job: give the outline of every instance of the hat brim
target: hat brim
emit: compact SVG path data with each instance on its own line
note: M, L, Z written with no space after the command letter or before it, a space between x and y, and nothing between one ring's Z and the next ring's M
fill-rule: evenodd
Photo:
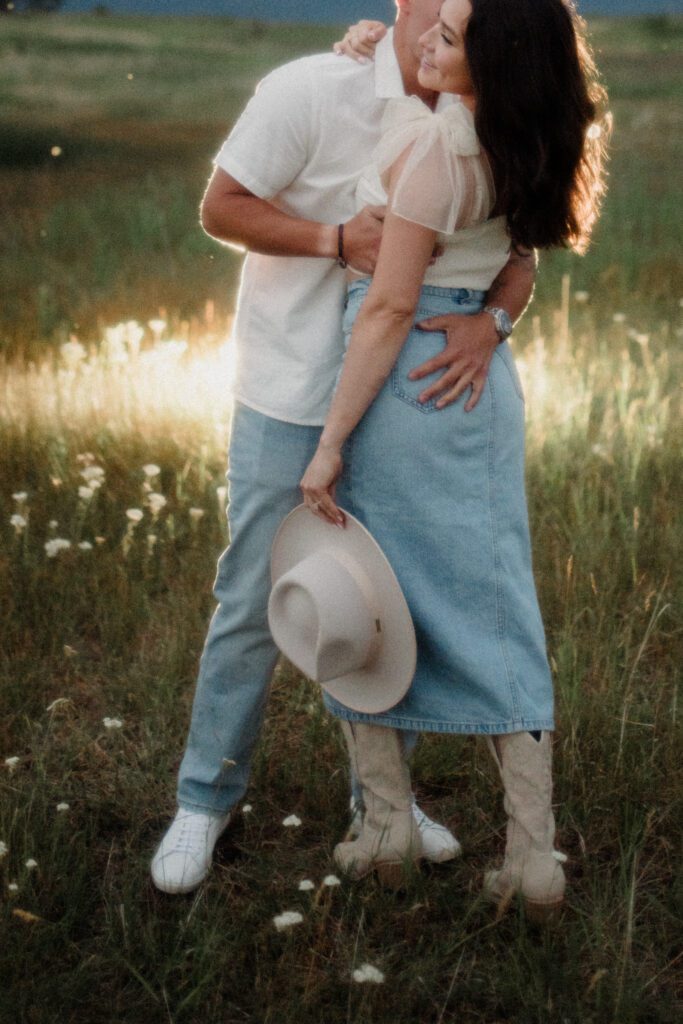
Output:
M377 542L357 519L345 511L346 524L343 530L324 521L302 504L296 508L283 520L274 539L271 557L271 576L273 584L293 567L316 551L341 552L354 558L371 580L381 612L381 643L371 665L324 682L320 685L339 703L354 711L371 714L381 713L395 706L407 693L415 673L417 650L414 626L410 612L393 569Z

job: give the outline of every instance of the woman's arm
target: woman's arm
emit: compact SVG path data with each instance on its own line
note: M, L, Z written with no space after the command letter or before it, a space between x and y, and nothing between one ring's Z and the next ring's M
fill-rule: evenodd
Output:
M328 414L317 452L302 478L301 486L306 504L324 519L343 526L343 516L334 501L334 485L342 469L341 448L380 390L389 374L412 325L425 273L431 258L437 232L394 215L389 204L374 278L355 322L341 377ZM391 175L394 181L403 163L399 161Z

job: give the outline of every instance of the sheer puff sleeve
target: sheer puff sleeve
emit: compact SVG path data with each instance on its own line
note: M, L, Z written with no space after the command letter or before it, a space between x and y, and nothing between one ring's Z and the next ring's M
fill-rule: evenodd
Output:
M471 112L459 101L434 114L417 96L390 101L387 105L382 126L382 136L374 156L382 183L387 191L392 167L402 154L407 154L398 178L393 184L390 201L391 210L402 218L445 234L473 226L487 219L495 203L495 190L488 161L478 142Z

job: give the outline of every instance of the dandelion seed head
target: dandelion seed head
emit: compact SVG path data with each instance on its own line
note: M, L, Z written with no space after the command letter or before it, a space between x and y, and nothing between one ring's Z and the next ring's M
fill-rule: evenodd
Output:
M104 717L102 721L103 721L104 727L108 730L114 730L121 729L123 725L123 721L118 718Z
M302 823L301 819L297 815L293 814L285 818L282 823L283 826L289 828L300 827Z
M303 920L303 915L297 911L286 911L273 917L273 923L278 931L282 931L301 923Z
M308 879L304 879L299 882L298 887L299 891L309 891L314 890L315 886L312 880Z
M370 964L366 963L352 972L353 980L359 983L367 983L382 984L385 980L384 974L377 968Z

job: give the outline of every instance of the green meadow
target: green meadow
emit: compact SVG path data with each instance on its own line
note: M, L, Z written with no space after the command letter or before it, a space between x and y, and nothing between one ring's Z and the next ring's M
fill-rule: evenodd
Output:
M516 905L500 915L479 896L483 871L503 853L504 819L500 786L483 745L468 737L422 737L412 769L419 803L462 839L463 860L421 871L399 895L372 882L323 884L348 821L348 781L341 737L322 707L316 686L283 663L277 671L247 799L218 846L215 868L205 886L189 897L165 897L149 882L148 861L174 810L175 779L188 724L197 664L212 605L214 559L226 542L224 478L233 352L228 336L241 258L202 235L196 213L212 157L264 71L294 56L330 47L335 30L212 19L69 17L0 19L0 256L0 383L0 1024L670 1024L681 1015L681 777L679 696L683 658L683 433L681 414L683 315L680 182L683 22L669 18L594 21L590 28L615 115L610 190L593 247L583 260L561 252L542 257L535 300L513 337L527 400L529 500L537 577L557 695L555 790L558 844L568 855L568 902L554 927L536 930ZM385 975L382 984L356 982L352 972L368 962ZM286 910L301 912L302 923L278 932L272 918ZM282 826L295 813L301 827Z

